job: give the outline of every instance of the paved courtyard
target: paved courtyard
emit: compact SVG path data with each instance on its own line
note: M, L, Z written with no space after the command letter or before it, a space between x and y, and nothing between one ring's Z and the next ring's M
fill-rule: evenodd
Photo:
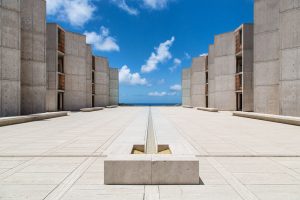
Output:
M186 109L179 107L152 107L152 116L158 142L162 144L169 144L174 155L196 155L200 165L199 173L203 184L190 186L168 185L152 186L134 185L126 185L118 186L104 185L104 172L103 167L105 156L116 154L121 155L130 153L133 144L140 144L144 142L149 109L148 107L120 107L91 113L71 113L70 116L35 122L4 127L0 127L0 200L59 200L95 200L143 200L174 200L178 199L187 200L193 199L210 200L296 200L300 200L300 127L231 116L231 112L210 113L193 109Z

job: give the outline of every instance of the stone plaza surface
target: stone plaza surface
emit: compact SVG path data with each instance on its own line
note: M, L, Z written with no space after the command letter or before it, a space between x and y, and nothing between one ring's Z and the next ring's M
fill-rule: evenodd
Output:
M86 113L81 112L71 113L70 116L4 127L0 127L0 199L33 200L49 200L60 199L64 200L89 199L121 200L128 199L167 200L184 199L233 200L238 199L265 200L300 199L300 127L289 125L232 116L230 112L211 113L194 109L187 109L179 107L152 107L153 122L159 144L169 144L173 154L180 155L195 155L199 161L199 173L203 184L195 185L121 185L104 185L104 160L107 155L124 155L131 151L131 144L141 144L144 140L149 107L117 107L119 108Z

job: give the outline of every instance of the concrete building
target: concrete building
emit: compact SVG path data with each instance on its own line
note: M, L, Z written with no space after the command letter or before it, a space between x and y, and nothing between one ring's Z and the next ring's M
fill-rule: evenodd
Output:
M294 116L300 116L300 63L299 59L300 55L300 36L300 5L299 1L273 0L255 0L255 17L254 50L254 111L262 113L275 114Z
M191 106L196 107L208 107L208 59L207 55L205 55L193 59L191 69L191 85L190 87L191 91Z
M209 47L208 60L208 107L213 108L215 107L215 84L214 61L214 45L210 45Z
M65 58L64 60L65 52L65 31L61 27L56 24L47 24L47 111L59 111L64 110L64 102L65 80Z
M46 93L47 89L46 76L46 0L21 0L21 69L21 114L25 114L42 113L46 111Z
M94 106L97 107L104 107L110 105L110 71L109 64L107 59L102 57L95 56L93 57L94 61L94 69L93 73L94 91Z
M110 105L118 105L119 103L119 70L115 68L110 68L109 83L109 101Z
M187 68L182 70L182 105L187 106L191 106L191 69L189 68Z
M92 76L93 74L93 60L92 49L91 45L86 45L86 106L87 108L94 107L93 90Z
M19 115L20 113L20 69L21 65L20 60L21 40L21 36L20 9L20 1L14 0L9 1L0 1L0 72L1 70L0 79L0 117Z

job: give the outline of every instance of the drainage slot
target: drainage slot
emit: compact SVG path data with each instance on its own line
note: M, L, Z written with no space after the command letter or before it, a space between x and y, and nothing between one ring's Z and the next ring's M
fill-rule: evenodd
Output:
M158 152L154 154L172 154L172 152L169 146L170 145L158 145L157 147L158 151ZM143 145L134 145L132 149L131 154L147 154L149 153L145 153L145 146Z

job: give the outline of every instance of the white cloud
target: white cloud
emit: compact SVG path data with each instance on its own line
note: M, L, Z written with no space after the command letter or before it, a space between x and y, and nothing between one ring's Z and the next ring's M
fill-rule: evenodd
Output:
M201 54L199 55L200 57L209 55L206 53Z
M175 58L173 62L173 66L168 69L172 72L173 72L181 65L182 61L180 59L176 58Z
M112 4L113 3L119 7L121 9L127 12L128 14L133 15L138 15L139 13L140 12L136 9L128 6L128 5L125 0L112 0Z
M160 92L154 91L156 92L152 92L148 93L148 96L157 97L172 96L178 95L177 94L177 92L167 92L169 93L165 92Z
M175 40L175 39L174 35L170 40L165 41L165 42L160 44L158 48L155 48L155 52L153 52L147 61L147 63L141 67L142 74L143 73L149 73L157 69L157 65L160 63L162 63L172 58L172 56L169 50Z
M170 87L170 90L177 92L181 91L182 89L181 85L177 84L173 85Z
M110 35L109 29L103 26L100 29L100 33L98 34L95 32L84 32L84 35L86 35L86 39L88 44L92 44L95 49L101 51L120 51L120 47L119 47L115 38L111 36Z
M149 86L149 85L146 79L141 77L139 73L131 73L131 71L127 65L124 65L119 72L119 82L122 83L130 85L145 85Z
M143 2L144 6L150 9L156 10L160 10L166 8L170 0L143 0Z
M191 59L191 55L190 54L185 52L184 54L184 58L188 60Z
M91 0L48 0L46 1L47 5L47 14L51 16L56 16L58 20L60 20L68 22L72 25L77 26L82 26L90 20L92 19L93 15L96 10L96 7L92 4Z

